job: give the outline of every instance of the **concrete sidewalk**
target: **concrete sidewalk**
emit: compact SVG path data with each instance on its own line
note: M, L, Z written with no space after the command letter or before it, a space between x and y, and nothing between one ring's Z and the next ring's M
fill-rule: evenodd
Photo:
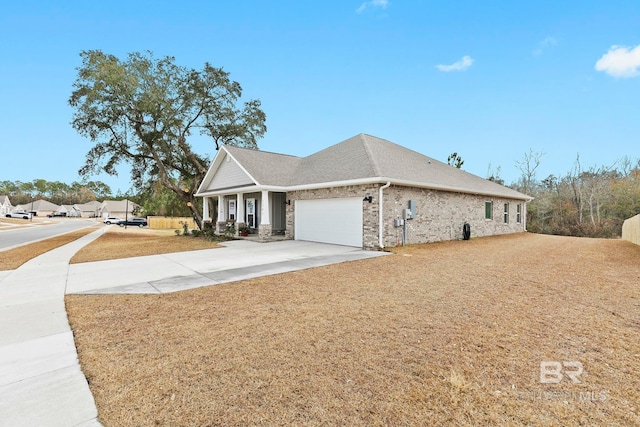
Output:
M101 426L97 419L97 410L86 379L79 365L72 332L67 320L64 299L69 260L80 248L101 235L104 229L100 229L73 242L37 257L17 269L0 276L0 426Z
M66 293L93 294L138 293L167 293L216 284L225 283L343 262L382 256L388 253L382 252L366 251L358 248L310 242L288 240L275 242L261 243L244 240L223 243L223 248L103 261L70 265Z

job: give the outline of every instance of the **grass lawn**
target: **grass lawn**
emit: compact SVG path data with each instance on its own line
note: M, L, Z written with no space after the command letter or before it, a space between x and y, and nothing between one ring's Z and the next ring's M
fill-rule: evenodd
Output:
M164 230L142 229L135 227L122 228L118 227L112 227L97 239L83 248L71 258L70 263L76 263L168 253L215 248L220 246L216 243L202 238L194 238L176 235L174 230ZM87 228L5 251L0 251L0 271L16 269L26 262L44 253L73 241L96 230L94 227Z
M83 248L72 257L69 263L79 263L159 254L215 248L219 246L217 242L207 240L203 238L194 238L187 236L177 236L174 230L161 230L133 227L112 227L100 237Z
M395 255L163 295L73 295L65 297L82 367L97 403L100 419L105 426L322 425L593 425L624 426L640 424L640 247L622 241L523 234L408 247L396 250ZM557 385L540 382L540 365L542 361L581 362L584 370L574 385L566 371Z

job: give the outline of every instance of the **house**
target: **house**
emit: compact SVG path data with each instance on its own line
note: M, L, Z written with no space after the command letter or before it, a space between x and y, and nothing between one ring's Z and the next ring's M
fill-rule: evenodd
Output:
M6 214L12 211L13 207L10 200L8 196L2 195L0 195L0 216L4 217Z
M463 238L463 225L468 222L472 236L485 236L526 231L526 202L532 200L529 196L451 166L386 140L364 134L360 134L309 156L299 157L223 145L216 155L196 195L204 198L203 217L207 220L217 219L216 228L220 233L229 221L235 221L237 228L244 224L265 240L276 234L284 234L286 238L355 246L370 249L409 243L422 243ZM217 216L210 215L208 201L212 198L217 208Z
M102 203L98 209L98 216L102 218L113 217L122 217L120 218L130 217L134 216L133 212L138 212L141 207L137 204L126 199L124 200L106 200Z
M80 211L76 205L62 205L56 210L55 214L62 214L63 216L70 217L78 217L82 216Z
M52 215L57 212L60 206L43 199L39 199L29 203L19 205L14 208L15 211L21 211L32 212L34 216L43 216Z
M94 218L99 217L99 210L102 203L97 201L92 201L82 204L75 204L74 207L79 212L81 217Z

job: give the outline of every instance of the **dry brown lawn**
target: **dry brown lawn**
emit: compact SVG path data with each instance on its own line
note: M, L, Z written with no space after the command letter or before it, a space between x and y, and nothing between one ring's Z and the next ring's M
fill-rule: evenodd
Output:
M201 238L194 238L186 236L176 236L175 230L157 230L132 227L125 228L117 227L112 227L100 237L83 248L71 258L70 263L77 263L151 255L213 248L220 247L217 243Z
M26 227L33 226L33 222L30 222L27 220L15 218L10 218L2 217L0 220L0 228L6 228L11 229L22 228Z
M76 240L85 235L96 230L91 227L41 241L0 252L0 271L9 270L13 270L19 267L26 262L51 250L59 247Z
M148 229L112 227L101 236L75 254L69 263L76 263L159 254L215 248L220 246L216 243L202 238L194 238L176 235L174 230L154 230ZM95 230L96 228L92 227L8 250L0 252L0 271L16 269L26 262L44 253L73 241Z
M640 425L640 247L621 241L523 234L407 247L396 251L395 255L163 295L68 296L66 302L82 365L97 403L100 420L107 426L322 425L523 425L560 426L597 425L620 426ZM540 383L541 361L579 361L585 366L579 384L573 384L566 374L558 385Z

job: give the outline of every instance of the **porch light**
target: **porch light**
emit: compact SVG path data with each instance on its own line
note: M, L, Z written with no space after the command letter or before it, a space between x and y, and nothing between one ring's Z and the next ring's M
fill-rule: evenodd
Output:
M369 196L365 196L362 200L370 203L372 203L373 198L370 194Z

